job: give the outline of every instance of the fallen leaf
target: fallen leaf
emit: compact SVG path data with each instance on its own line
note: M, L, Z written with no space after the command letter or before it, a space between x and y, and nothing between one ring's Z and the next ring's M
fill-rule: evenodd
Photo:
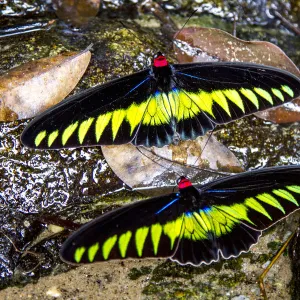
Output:
M272 122L281 124L282 123L287 123L300 122L300 99L299 97L293 101L279 107L273 108L259 112L255 113L256 116L262 119L272 121Z
M189 27L191 28L184 28L175 38L186 43L195 49L192 50L197 53L197 55L191 56L189 51L181 47L178 49L175 45L175 50L177 54L177 58L180 63L208 61L210 56L211 60L237 62L247 62L272 66L289 71L299 77L300 73L298 69L295 65L280 48L270 42L262 41L247 41L239 39L224 31L213 28Z
M82 52L69 52L52 57L44 58L23 64L8 71L0 77L0 121L12 121L18 119L24 119L33 117L62 100L73 90L84 73L89 63L91 56L90 51L86 50Z
M177 54L177 58L180 63L216 61L247 62L273 66L290 72L299 77L300 77L300 71L295 65L281 49L272 43L263 41L245 41L237 38L228 33L221 30L212 28L191 27L185 28L176 36L176 43L175 50ZM300 98L296 98L292 103L288 103L281 106L264 111L255 113L255 115L263 119L278 123L284 123L300 121Z
M75 25L81 25L87 23L90 19L92 17L96 16L99 10L101 0L53 0L53 7L57 16L61 19L71 23Z
M137 147L129 144L114 146L102 146L102 151L107 162L117 176L129 186L133 188L154 186L158 187L165 186L174 186L179 176L183 175L188 177L194 182L203 183L209 178L217 176L213 170L227 172L239 172L243 171L239 161L230 150L216 140L212 135L207 143L208 136L199 137L195 140L183 141L176 145L171 145L160 148L152 147L153 148Z

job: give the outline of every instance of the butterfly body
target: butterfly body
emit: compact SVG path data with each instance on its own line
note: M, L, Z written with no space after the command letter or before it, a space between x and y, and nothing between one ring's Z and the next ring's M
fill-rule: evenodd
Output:
M150 73L153 77L155 81L153 89L154 93L163 93L166 95L171 92L175 85L174 80L173 82L172 78L174 75L174 70L163 55L159 52L158 52L154 58L153 66L152 67Z
M215 63L169 64L165 57L159 51L154 58L152 67L134 74L120 78L100 86L93 87L84 92L68 98L40 115L28 124L21 137L22 143L30 148L49 149L131 143L135 145L156 146L161 147L172 142L179 136L181 140L194 139L212 129L218 124L223 124L261 110L276 106L290 101L300 95L300 80L295 76L283 70L260 65L240 63Z
M251 246L256 243L264 230L300 208L300 167L296 166L271 168L245 173L214 181L196 188L185 178L181 178L178 184L179 192L134 203L105 214L85 225L67 239L63 246L60 254L64 261L72 263L89 263L114 259L153 257L167 257L181 264L199 265L203 263L207 264L219 260L220 256L225 258L236 257L242 252L248 251Z

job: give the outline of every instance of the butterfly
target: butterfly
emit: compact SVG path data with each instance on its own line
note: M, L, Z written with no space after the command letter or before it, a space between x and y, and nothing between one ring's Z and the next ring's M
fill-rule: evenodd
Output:
M178 191L167 195L136 202L107 213L84 225L64 242L60 254L62 260L71 264L90 263L115 259L155 257L167 257L181 264L189 264L197 266L203 263L207 264L218 261L222 257L226 259L239 256L242 252L247 252L252 245L256 244L263 231L300 208L300 166L286 166L282 167L267 168L227 177L196 187L185 177L181 177L178 181Z
M120 78L102 85L96 86L76 95L70 97L41 114L31 121L22 133L21 140L24 145L31 148L48 149L131 143L135 145L154 146L160 147L180 140L194 139L213 129L218 124L223 124L261 110L280 105L290 101L300 95L300 79L288 72L271 67L261 65L242 63L211 63L169 64L166 57L159 51L154 57L152 67L128 76Z

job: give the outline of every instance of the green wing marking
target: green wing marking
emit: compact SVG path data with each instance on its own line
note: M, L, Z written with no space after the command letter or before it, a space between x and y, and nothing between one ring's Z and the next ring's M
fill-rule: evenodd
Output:
M177 74L176 79L176 85L178 93L178 98L182 99L186 98L185 103L192 102L187 105L192 110L192 114L178 120L177 131L183 139L194 138L196 132L205 131L205 117L209 118L213 124L222 124L265 109L283 104L299 96L300 91L299 78L292 76L291 78L288 73L269 67L250 64L234 64L226 63L224 64L216 65L216 68L198 68L192 65L176 65Z
M195 265L217 261L220 253L224 258L238 255L243 251L248 251L251 245L256 243L262 231L293 212L299 209L300 199L300 167L293 166L264 169L222 179L201 187L201 193L193 186L183 189L179 193L137 202L104 215L84 226L67 240L61 252L62 259L75 263L86 263L132 257L140 258L147 257L168 257L182 264L189 263ZM195 198L198 202L198 208L195 207Z
M219 124L223 124L261 110L280 105L290 101L300 95L300 79L287 72L270 67L251 64L235 63L206 64L174 65L172 69L173 73L168 79L171 83L165 87L161 81L154 79L149 70L143 71L88 90L69 98L35 118L25 129L21 138L23 144L32 148L52 149L98 145L121 144L131 142L136 145L155 146L161 146L172 143L174 135L180 135L181 139L192 139L204 134Z

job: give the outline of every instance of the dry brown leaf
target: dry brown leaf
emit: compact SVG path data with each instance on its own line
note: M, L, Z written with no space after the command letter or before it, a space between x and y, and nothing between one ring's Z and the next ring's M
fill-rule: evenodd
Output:
M87 23L90 19L92 17L96 16L99 10L101 0L53 0L53 7L57 16L61 19L71 23L75 25L81 25Z
M160 148L152 147L153 148L136 147L130 144L114 146L102 146L102 151L107 162L118 177L129 186L134 188L141 187L148 187L149 185L162 186L174 185L179 175L185 175L194 182L202 182L210 175L206 172L198 172L204 169L209 169L228 172L239 172L243 171L239 161L230 150L216 140L217 139L212 136L207 143L207 135L192 141L181 141L178 146L171 145ZM196 181L195 176L202 175L200 180ZM204 146L205 150L201 153Z
M279 107L273 108L259 112L255 113L256 116L262 118L262 119L272 121L272 122L281 124L282 123L287 123L300 122L300 99L298 96L298 98L291 102L286 104Z
M230 34L221 30L212 28L192 28L184 28L178 35L176 39L183 41L183 45L180 49L176 48L177 54L177 58L180 63L194 62L213 61L247 62L273 66L291 72L300 78L300 71L281 49L275 45L271 43L263 41L246 41L236 38ZM258 117L278 123L284 123L300 121L300 100L298 97L292 104L288 104L261 112L254 114ZM192 51L198 55L190 55ZM188 48L193 46L193 49Z
M247 62L272 66L289 71L297 76L300 76L300 72L293 62L292 62L280 48L270 42L260 41L247 41L239 39L224 31L212 28L191 27L189 28L185 28L180 32L176 38L187 43L192 47L197 48L202 53L215 60L221 61L240 62ZM175 48L177 52L177 58L180 63L195 62L203 61L203 57L199 52L199 55L191 56L186 53Z
M86 50L82 52L69 52L52 57L44 58L26 63L10 70L0 77L0 121L9 121L33 117L62 100L72 91L84 73L89 63L91 55L90 51Z

